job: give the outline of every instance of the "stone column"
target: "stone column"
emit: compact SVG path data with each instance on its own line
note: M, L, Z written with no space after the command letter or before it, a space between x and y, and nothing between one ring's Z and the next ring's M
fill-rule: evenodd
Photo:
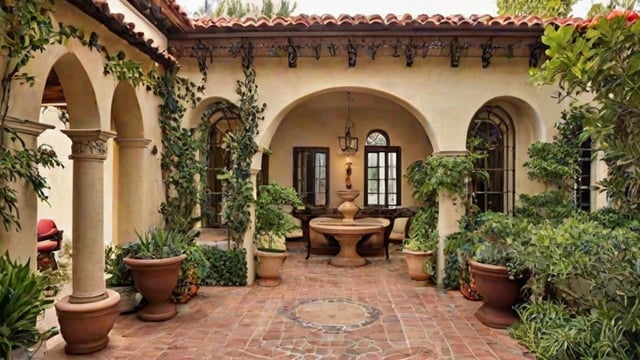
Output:
M8 251L12 259L19 260L26 263L30 259L32 260L30 265L33 270L37 267L37 251L36 247L37 237L37 203L38 199L31 185L19 179L11 185L17 192L17 204L19 211L19 222L21 226L20 232L14 226L7 231L2 223L0 226L0 255ZM37 148L37 137L43 132L48 129L53 129L53 126L32 121L6 117L5 120L5 126L16 131L24 142L27 149L33 149ZM12 142L7 134L0 134L0 136L5 136L5 146L10 149L23 149L21 144Z
M445 260L444 249L446 244L445 240L448 235L457 231L459 227L458 221L464 214L464 207L460 198L456 195L446 192L439 192L438 197L438 222L437 227L439 235L439 241L437 253L437 262L436 266L437 276L437 286L441 288L444 287L444 280ZM468 153L465 151L444 151L437 154L441 156L463 156Z
M74 161L73 178L73 248L72 293L69 303L88 303L101 300L106 297L104 275L104 241L103 237L104 213L103 201L104 197L104 161L107 155L107 139L115 137L116 133L94 129L90 130L83 129L79 130L62 130L72 141L72 153L69 158Z
M146 176L144 158L147 153L146 149L151 140L140 138L115 138L119 149L118 164L115 165L119 168L118 175L118 195L116 200L117 212L117 230L113 243L119 245L131 242L136 239L136 231L143 233L147 225L145 207L146 203L145 194L145 180Z

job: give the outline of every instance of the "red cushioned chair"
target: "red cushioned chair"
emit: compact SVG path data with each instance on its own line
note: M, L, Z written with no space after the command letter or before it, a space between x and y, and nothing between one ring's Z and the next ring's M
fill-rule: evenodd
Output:
M37 232L38 270L43 271L50 268L56 270L58 266L55 258L54 251L60 250L63 236L63 230L59 230L53 220L49 219L42 219L38 221L37 228Z

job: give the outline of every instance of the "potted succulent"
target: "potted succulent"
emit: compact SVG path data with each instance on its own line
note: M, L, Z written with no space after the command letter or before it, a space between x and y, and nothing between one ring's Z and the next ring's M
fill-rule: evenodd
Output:
M131 275L131 271L124 262L124 259L132 255L132 248L126 245L122 246L112 246L110 245L105 248L105 263L106 283L107 288L115 291L120 294L120 301L118 307L119 313L129 313L135 311L137 304L136 296L137 292Z
M529 231L529 225L526 220L519 218L513 218L501 213L486 212L484 221L477 231L479 242L469 263L478 293L482 296L484 304L474 314L483 324L495 328L507 328L517 320L513 308L520 295L520 290L524 282L523 277L524 267L518 255L524 248L525 241Z
M143 234L137 233L138 241L127 245L130 251L129 257L124 258L125 264L131 271L135 286L147 302L138 313L138 318L144 321L162 321L170 319L176 315L176 304L168 302L168 300L177 284L180 272L181 264L187 256L184 252L185 243L189 243L188 235L160 228L152 228Z
M258 283L263 286L276 286L280 284L279 270L287 257L285 238L287 233L297 228L282 206L298 207L303 205L296 192L292 187L284 186L274 183L269 184L260 186L258 195L255 201L256 227L255 233L256 253L258 259L257 274L259 278Z
M408 237L403 242L403 253L407 263L408 273L411 279L422 285L426 283L433 275L433 270L434 250L437 249L439 236L435 227L437 214L437 208L431 207L421 207L411 219Z

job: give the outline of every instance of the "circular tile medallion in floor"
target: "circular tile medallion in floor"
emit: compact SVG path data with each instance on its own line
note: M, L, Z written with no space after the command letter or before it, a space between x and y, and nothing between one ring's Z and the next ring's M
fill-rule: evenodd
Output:
M359 303L349 299L341 299L331 298L329 299L317 299L307 300L294 305L292 309L284 314L300 326L318 329L328 333L336 333L346 331L351 331L365 327L373 323L378 320L381 314L380 310L365 304Z

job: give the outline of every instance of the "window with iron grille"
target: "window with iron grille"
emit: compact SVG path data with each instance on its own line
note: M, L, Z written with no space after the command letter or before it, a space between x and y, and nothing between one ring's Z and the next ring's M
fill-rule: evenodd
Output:
M575 193L575 202L577 207L582 210L587 212L591 210L591 174L592 152L592 146L591 139L587 139L580 145L579 160L580 173L576 176L574 189Z
M481 211L507 212L512 210L515 202L515 136L513 122L508 113L499 106L485 106L474 115L468 132L468 138L475 137L481 140L479 150L486 152L487 156L476 163L476 169L485 171L488 175L488 179L471 179L469 190L472 202L479 207Z
M390 146L389 136L382 130L371 130L367 137L365 147L365 177L366 181L364 206L379 206L384 207L399 206L401 202L401 148L396 146Z
M208 187L204 203L202 209L203 222L205 227L219 227L224 226L224 220L222 219L223 195L223 183L218 177L225 167L231 167L231 156L230 152L222 148L223 140L226 134L235 130L238 123L237 113L227 108L221 108L220 110L213 113L210 119L211 123L208 136L208 157L207 180Z

